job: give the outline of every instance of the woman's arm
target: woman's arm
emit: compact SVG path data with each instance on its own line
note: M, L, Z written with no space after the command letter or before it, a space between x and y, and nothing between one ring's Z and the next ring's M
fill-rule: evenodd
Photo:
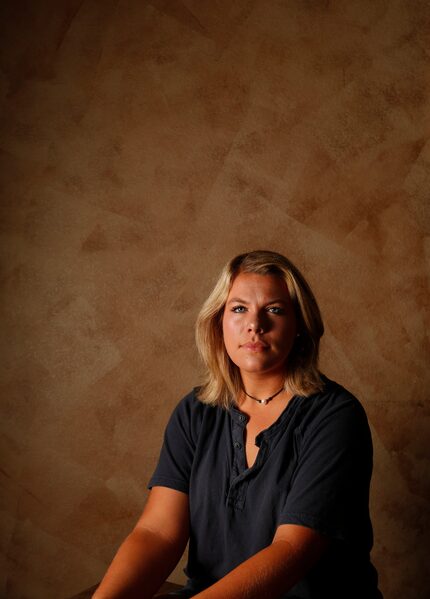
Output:
M329 540L313 530L302 526L286 524L278 528L271 545L256 554L241 564L209 588L196 595L194 599L258 599L277 599L290 590L320 558L329 544Z
M185 548L189 535L189 519L188 496L184 493L165 487L154 487L151 491L143 513L136 526L120 547L95 594L92 599L150 599L166 579L179 560Z

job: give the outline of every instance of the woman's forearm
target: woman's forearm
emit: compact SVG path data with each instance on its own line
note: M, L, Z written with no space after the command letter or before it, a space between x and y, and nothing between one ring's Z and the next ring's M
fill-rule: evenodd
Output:
M92 599L150 599L169 575L179 560L185 547L180 544L175 544L146 529L135 529L123 542Z
M294 551L293 547L286 541L277 541L248 559L210 587L196 595L194 599L253 599L276 599L281 597L299 581L305 573L310 563L307 559L303 561L303 556Z

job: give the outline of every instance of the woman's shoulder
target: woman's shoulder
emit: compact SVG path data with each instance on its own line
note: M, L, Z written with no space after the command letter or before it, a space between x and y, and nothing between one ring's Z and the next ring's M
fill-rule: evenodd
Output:
M177 404L174 409L170 419L169 427L181 428L184 431L188 431L193 440L196 440L201 428L203 420L215 416L219 408L205 404L199 399L198 394L201 387L197 386L191 389Z
M346 424L350 421L356 424L361 423L367 425L367 418L365 410L360 400L350 391L340 384L324 375L320 375L324 385L322 390L306 398L302 406L302 425L306 428L315 426L324 421L333 420Z
M213 410L213 406L208 405L202 402L199 398L199 392L201 388L200 386L195 386L179 401L175 409L187 414L198 414L202 415L206 412Z
M310 398L317 402L315 403L327 406L348 406L364 409L360 401L355 394L350 391L341 384L329 378L325 375L321 374L321 378L323 382L323 389Z

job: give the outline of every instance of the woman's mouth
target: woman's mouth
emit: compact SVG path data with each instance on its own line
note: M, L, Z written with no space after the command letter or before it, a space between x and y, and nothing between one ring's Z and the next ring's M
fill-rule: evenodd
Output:
M243 348L249 351L254 352L261 352L267 349L268 345L261 342L257 342L253 343L254 342L249 342L241 346Z

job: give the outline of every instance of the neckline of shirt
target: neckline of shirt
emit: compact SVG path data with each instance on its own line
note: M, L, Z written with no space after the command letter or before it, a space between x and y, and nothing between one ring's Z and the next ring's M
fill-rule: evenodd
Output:
M289 413L298 406L305 397L297 395L294 395L276 420L268 428L263 430L257 435L256 439L269 437L276 433L279 428L284 424L285 420L289 417ZM232 406L229 410L229 413L233 421L241 426L246 426L250 418L245 414L236 406Z

